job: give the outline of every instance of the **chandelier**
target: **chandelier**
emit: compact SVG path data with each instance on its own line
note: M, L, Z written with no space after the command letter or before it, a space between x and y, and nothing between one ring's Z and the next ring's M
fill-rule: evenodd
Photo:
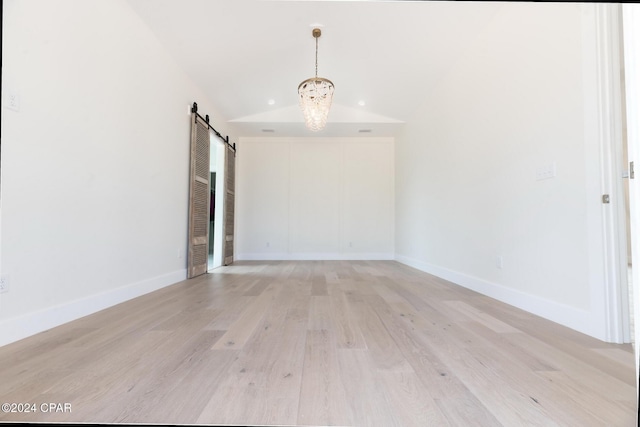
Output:
M299 104L303 112L306 127L312 131L320 131L325 127L332 101L334 90L334 84L329 80L318 76L318 39L321 35L321 30L318 28L314 28L312 34L315 39L316 46L315 67L315 77L304 80L298 87L299 100Z

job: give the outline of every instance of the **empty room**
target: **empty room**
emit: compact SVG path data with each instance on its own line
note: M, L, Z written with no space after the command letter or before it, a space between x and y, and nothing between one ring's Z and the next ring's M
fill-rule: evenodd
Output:
M126 423L229 425L354 426L636 426L638 413L638 313L640 309L640 186L633 167L640 157L640 4L514 2L273 0L9 0L3 2L1 143L0 154L0 423Z

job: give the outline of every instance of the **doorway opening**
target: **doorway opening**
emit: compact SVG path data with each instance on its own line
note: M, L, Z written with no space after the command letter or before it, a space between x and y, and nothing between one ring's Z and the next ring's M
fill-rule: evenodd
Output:
M224 239L223 226L224 194L225 150L224 143L218 142L214 135L210 134L210 202L208 254L208 260L207 267L209 271L223 265L223 251Z

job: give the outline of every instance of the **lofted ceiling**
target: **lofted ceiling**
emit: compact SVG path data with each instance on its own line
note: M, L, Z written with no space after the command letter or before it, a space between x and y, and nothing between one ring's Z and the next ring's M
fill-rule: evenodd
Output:
M236 136L394 136L456 60L469 49L475 34L483 29L502 6L500 2L403 1L172 0L127 0L179 64L232 124ZM315 42L311 32L315 26L322 28L318 56L318 76L332 79L336 88L328 123L325 129L316 133L306 130L298 105L297 88L299 83L315 74Z

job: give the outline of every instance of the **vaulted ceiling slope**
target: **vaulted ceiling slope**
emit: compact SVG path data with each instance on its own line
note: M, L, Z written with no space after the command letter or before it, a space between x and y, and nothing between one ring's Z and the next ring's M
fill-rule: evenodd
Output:
M394 136L457 59L468 49L475 34L487 25L500 7L501 3L409 1L292 1L270 0L126 0L195 82L233 125L238 136ZM322 29L318 55L318 75L332 80L337 86L327 128L317 134L304 129L302 115L297 106L297 86L303 80L315 75L315 41L310 32L316 25Z

